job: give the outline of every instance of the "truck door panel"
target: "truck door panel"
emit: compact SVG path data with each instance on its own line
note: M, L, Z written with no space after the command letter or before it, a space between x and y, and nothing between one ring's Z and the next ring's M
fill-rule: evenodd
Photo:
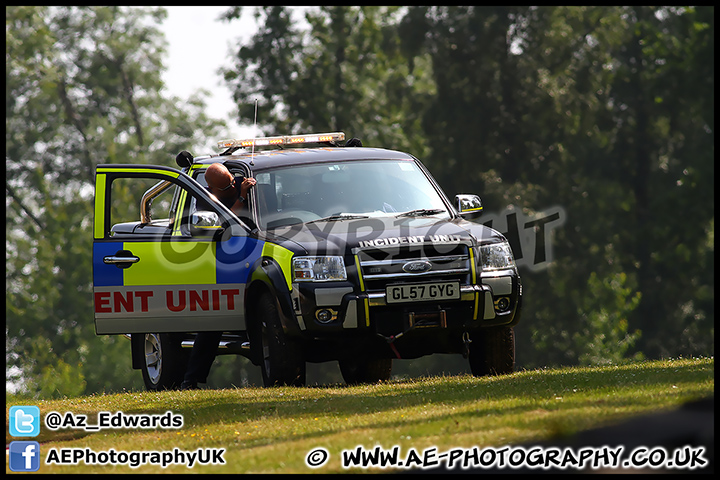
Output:
M257 248L227 208L217 205L216 212L226 228L222 235L192 235L188 226L190 199L201 198L216 206L202 187L189 177L174 170L161 167L100 165L96 178L96 198L93 255L94 303L96 334L107 334L169 332L230 331L245 329L244 295L247 266ZM121 213L127 210L122 202L139 202L141 197L133 189L135 182L142 184L140 190L145 189L148 183L170 181L173 185L164 193L169 199L155 199L151 201L161 208L154 208L153 218L137 218L136 225ZM146 202L139 208L150 210L150 205Z

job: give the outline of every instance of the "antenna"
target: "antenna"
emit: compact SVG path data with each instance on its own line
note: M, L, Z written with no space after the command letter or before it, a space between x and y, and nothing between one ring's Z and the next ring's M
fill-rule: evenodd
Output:
M254 167L254 154L255 140L257 136L257 119L258 101L256 97L255 102L255 112L254 116L253 137L253 141L251 153L251 158L250 165Z

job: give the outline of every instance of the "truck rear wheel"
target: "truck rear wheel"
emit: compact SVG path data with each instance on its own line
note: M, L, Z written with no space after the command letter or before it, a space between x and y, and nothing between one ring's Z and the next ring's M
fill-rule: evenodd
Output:
M144 359L141 369L146 389L150 391L166 390L179 388L182 382L187 363L188 355L182 350L180 336L164 333L165 334L153 333L149 334L142 334L142 348Z
M469 361L472 374L476 376L501 375L513 373L515 365L515 344L513 327L500 327L498 328L489 328L483 331L479 338L473 338L469 346Z
M304 386L306 382L306 366L300 345L293 339L287 337L284 332L281 323L279 310L274 296L268 293L264 293L259 300L257 312L260 330L260 339L262 348L260 362L264 387L287 385L292 386Z

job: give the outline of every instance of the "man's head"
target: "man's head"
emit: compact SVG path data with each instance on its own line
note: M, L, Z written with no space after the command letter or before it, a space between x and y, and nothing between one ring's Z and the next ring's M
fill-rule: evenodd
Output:
M237 196L236 186L234 177L222 163L214 163L207 167L205 174L205 179L208 185L210 192L219 199L229 199Z

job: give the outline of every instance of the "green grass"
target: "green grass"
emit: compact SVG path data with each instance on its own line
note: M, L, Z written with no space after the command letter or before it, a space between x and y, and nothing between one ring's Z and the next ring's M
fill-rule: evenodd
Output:
M126 393L42 401L8 397L6 401L6 423L10 405L38 404L42 419L50 411L88 415L88 423L95 425L98 411L161 414L169 410L183 416L184 426L177 430L105 430L89 433L79 430L48 430L43 423L37 441L41 443L41 459L52 448L91 448L95 451L167 451L177 448L191 451L200 448L224 448L225 465L184 467L144 465L134 469L126 466L96 466L81 464L74 466L41 465L40 472L51 473L253 473L324 473L347 472L340 465L341 452L361 445L367 448L400 446L402 452L437 447L439 452L458 447L495 447L546 440L553 437L616 422L640 414L672 408L689 401L714 395L714 358L657 361L618 366L521 371L508 376L477 378L468 375L409 379L364 386L335 385L303 388L240 388L236 389ZM331 457L324 466L314 471L305 465L305 456L316 447L326 447ZM6 443L16 439L10 437L6 426ZM361 468L349 472L365 472Z

